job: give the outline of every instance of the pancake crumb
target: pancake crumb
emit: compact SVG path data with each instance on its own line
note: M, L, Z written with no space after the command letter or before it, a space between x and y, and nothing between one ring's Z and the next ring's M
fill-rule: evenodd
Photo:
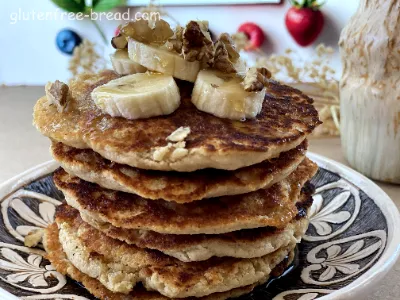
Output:
M153 159L157 161L161 161L167 159L171 161L175 161L182 158L188 154L190 152L184 147L186 146L186 142L182 141L175 143L168 143L168 145L163 147L157 147L153 154Z
M36 247L42 240L44 232L43 229L36 229L38 230L33 230L26 235L24 241L24 245L27 247Z
M163 147L159 147L154 151L153 155L153 159L156 161L162 161L167 154L169 153L172 146L171 142L170 144L169 142L168 145Z
M188 154L188 150L184 148L176 148L172 153L170 159L173 161L177 160L182 158Z
M190 133L190 127L184 127L182 126L180 127L169 135L166 139L167 141L176 142L184 141L186 138Z
M190 133L190 127L185 127L181 126L169 135L166 139L169 143L165 146L161 147L157 147L153 153L153 159L156 161L160 161L168 159L171 161L175 161L181 159L189 153L188 149L185 149L186 145L185 139Z

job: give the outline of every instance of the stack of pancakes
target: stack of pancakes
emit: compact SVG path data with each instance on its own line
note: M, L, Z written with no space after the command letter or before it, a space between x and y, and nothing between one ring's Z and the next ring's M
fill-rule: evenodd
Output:
M65 194L66 202L57 210L56 222L47 228L44 243L49 259L57 270L80 282L95 296L102 299L148 299L189 298L224 299L250 292L256 285L266 282L270 276L278 276L293 258L293 251L308 227L307 211L311 204L313 188L308 182L318 169L306 156L307 137L320 122L310 99L299 91L270 81L262 111L255 119L241 122L218 118L196 109L190 100L192 84L178 81L181 94L181 106L171 115L138 120L111 117L102 113L93 103L90 93L96 87L118 77L114 72L104 71L97 75L82 75L70 83L72 99L66 110L61 112L44 97L37 102L34 112L34 122L39 131L52 140L51 153L62 167L54 173L54 183ZM190 129L190 133L178 141L167 140L171 134L181 127Z

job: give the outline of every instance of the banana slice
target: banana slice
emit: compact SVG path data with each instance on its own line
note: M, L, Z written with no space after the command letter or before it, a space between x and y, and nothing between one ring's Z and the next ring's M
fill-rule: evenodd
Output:
M121 75L125 75L139 73L143 73L147 71L147 69L141 65L129 59L128 53L127 50L117 50L112 54L110 56L112 65L115 72Z
M255 118L262 108L262 104L264 100L266 90L264 87L261 91L251 92L245 91L242 83L243 79L233 74L226 74L218 71L210 70L201 70L198 75L192 94L191 102L200 110L214 115L218 117L236 120L242 120Z
M176 110L180 104L180 95L178 87L172 76L146 72L148 73L140 73L129 75L116 79L96 88L92 91L91 96L98 107L104 112L114 117L120 116L129 119L137 119L169 114Z
M128 42L128 48L129 58L135 62L145 67L150 70L156 71L168 75L170 75L176 78L192 82L195 82L198 73L200 69L200 61L195 61L191 62L186 60L177 54L162 48L158 48L142 43L130 38Z

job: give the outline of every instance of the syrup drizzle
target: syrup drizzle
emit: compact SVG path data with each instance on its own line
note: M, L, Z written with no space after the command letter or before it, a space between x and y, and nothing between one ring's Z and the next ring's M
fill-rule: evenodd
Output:
M263 289L267 289L271 287L271 285L277 284L278 282L279 281L283 279L291 273L298 267L300 262L299 258L299 254L298 247L297 244L294 250L294 257L292 263L286 267L282 274L276 277L274 277L268 280L266 284L263 287Z

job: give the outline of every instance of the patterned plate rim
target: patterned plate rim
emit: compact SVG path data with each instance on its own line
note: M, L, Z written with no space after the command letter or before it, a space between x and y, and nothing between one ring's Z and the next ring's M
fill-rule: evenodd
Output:
M346 298L351 299L356 295L360 296L360 293L365 292L379 282L395 263L400 255L400 235L394 235L394 229L400 227L400 214L396 206L387 194L378 186L368 178L352 169L340 163L317 154L309 152L307 156L314 161L321 167L339 174L339 175L364 191L372 198L384 215L388 224L388 237L387 246L384 252L378 261L369 270L356 280L345 287L335 291L320 298L326 300L342 299ZM52 172L60 165L56 162L52 160L36 166L11 178L0 185L0 199L4 198L21 187L31 182L36 179ZM0 287L0 298L6 300L16 300L18 298Z
M400 214L396 206L389 196L375 183L360 173L338 162L314 153L307 153L309 158L318 164L318 166L339 174L343 178L352 183L365 192L368 196L372 198L375 203L383 213L387 221L388 227L388 239L386 249L378 261L365 273L360 277L345 287L325 296L318 298L323 300L344 299L353 299L356 295L358 296L374 286L385 276L398 259L400 254L400 235L394 235L394 229L400 227Z

